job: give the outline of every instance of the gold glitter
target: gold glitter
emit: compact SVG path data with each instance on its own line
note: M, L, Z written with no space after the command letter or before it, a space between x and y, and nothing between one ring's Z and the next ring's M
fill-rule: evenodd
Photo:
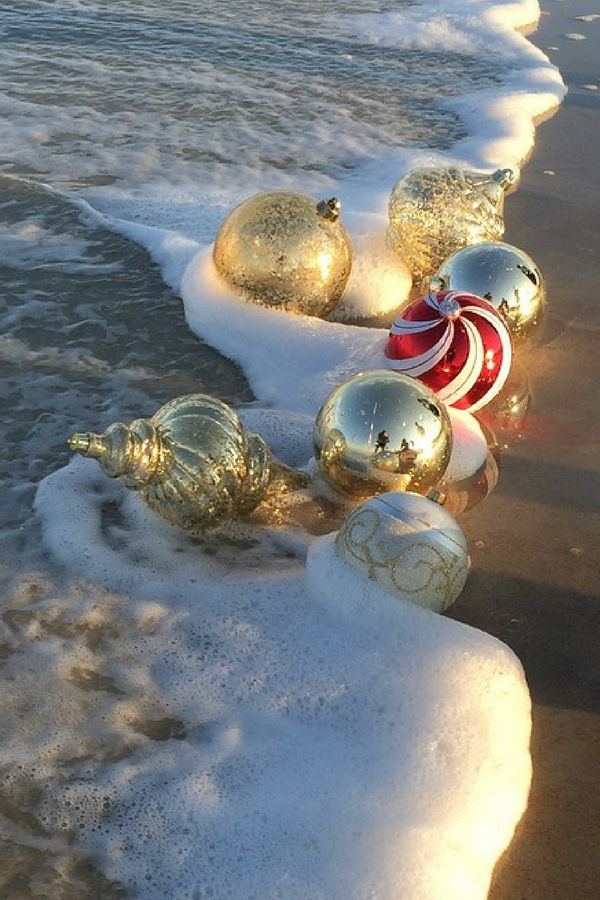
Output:
M399 519L384 515L366 504L353 512L339 531L336 540L336 550L339 556L365 573L370 579L420 605L442 611L454 602L464 586L468 570L468 557L466 553L453 552L449 541L435 529L416 529Z
M317 203L309 196L301 193L284 191L259 194L245 201L233 210L221 227L216 239L213 254L216 268L228 284L253 303L325 318L342 296L351 270L352 256L350 240L339 218L341 203L335 198Z
M411 171L396 184L390 196L388 238L389 246L402 257L411 271L416 285L420 289L422 279L431 275L451 253L467 245L501 239L504 233L503 206L505 192L514 181L514 175L510 169L499 170L488 176L452 168L442 169L422 168Z

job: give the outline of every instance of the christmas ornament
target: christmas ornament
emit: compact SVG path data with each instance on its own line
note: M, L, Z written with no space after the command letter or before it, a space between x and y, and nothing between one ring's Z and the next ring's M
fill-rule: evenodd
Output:
M498 394L510 373L512 349L509 331L502 317L486 300L464 292L444 291L429 294L412 302L393 323L385 350L391 368L420 379L447 404L471 412L481 408Z
M114 423L101 435L90 433L72 435L69 441L70 449L88 457L96 458L107 475L118 479L127 488L139 491L150 508L171 523L191 531L201 531L236 517L247 515L267 496L305 486L309 478L276 460L260 436L246 431L234 411L221 401L206 395L194 394L177 398L166 404L150 419L139 419L128 424Z
M436 274L441 283L440 289L470 292L487 300L503 315L515 342L530 338L541 322L545 305L545 294L542 276L534 261L523 251L506 243L496 242L478 244L460 249L443 262Z
M396 184L390 196L388 238L389 245L404 259L416 281L431 274L449 254L466 245L500 239L504 234L503 205L505 191L516 181L512 169L500 169L489 175L449 168L420 168L409 173Z
M335 547L337 555L371 580L402 599L439 613L448 608L459 596L465 584L469 567L469 556L466 540L456 520L435 499L410 492L381 494L368 500L359 506L350 514L337 533Z
M343 294L351 270L352 256L350 240L339 219L341 203L335 198L317 203L308 195L294 192L273 192L259 194L246 200L232 211L221 227L215 242L213 255L216 268L228 284L254 303L325 318Z
M337 386L326 399L317 416L313 435L316 460L321 473L333 487L354 498L363 498L391 490L411 490L424 493L440 481L449 462L452 443L451 423L445 407L431 391L418 381L398 373L383 369L356 375Z

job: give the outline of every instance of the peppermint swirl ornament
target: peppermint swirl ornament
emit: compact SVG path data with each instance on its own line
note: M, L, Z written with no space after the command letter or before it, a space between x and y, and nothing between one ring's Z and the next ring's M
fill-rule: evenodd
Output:
M510 333L501 315L485 300L470 293L454 291L433 292L412 302L393 323L385 350L390 368L421 380L446 404L470 412L481 409L497 395L508 378L512 359L512 347Z

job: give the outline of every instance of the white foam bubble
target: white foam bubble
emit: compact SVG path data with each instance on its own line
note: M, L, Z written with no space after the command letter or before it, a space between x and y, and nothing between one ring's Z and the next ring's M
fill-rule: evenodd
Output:
M19 753L31 790L43 788L46 826L77 834L107 875L147 898L210 896L344 900L375 894L380 899L443 900L460 890L460 897L484 900L493 864L507 843L524 806L529 784L529 698L520 666L508 648L481 632L396 600L337 560L330 536L313 541L308 562L272 552L277 529L237 528L224 539L195 542L151 516L134 496L100 476L94 462L80 459L43 481L36 501L47 549L85 582L61 603L29 602L29 629L37 623L35 651L27 653L28 679L18 652L7 663L15 688L15 717L26 697L39 703L38 673L43 673L48 697L35 735Z

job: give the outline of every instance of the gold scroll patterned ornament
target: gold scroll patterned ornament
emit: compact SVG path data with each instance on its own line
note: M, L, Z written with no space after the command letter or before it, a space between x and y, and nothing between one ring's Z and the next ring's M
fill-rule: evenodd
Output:
M246 431L235 412L216 398L206 395L194 394L176 398L165 405L150 419L138 419L128 424L114 423L101 435L92 433L74 434L69 440L70 449L98 461L105 473L130 489L138 491L151 509L171 523L191 532L199 532L250 513L262 502L307 485L308 477L277 460L259 435Z
M222 225L215 241L213 256L216 268L227 284L247 299L257 304L323 318L329 314L343 295L351 271L352 255L350 240L339 218L342 203L335 198L318 202L308 195L297 192L279 191L259 194L248 199L233 210Z
M369 499L351 513L338 532L335 543L337 555L371 580L402 599L437 612L445 610L457 599L463 588L468 574L469 562L468 548L463 534L455 519L435 501L426 497L407 492L386 494Z
M467 245L501 239L504 233L503 207L505 193L516 179L512 169L500 169L489 175L452 168L420 168L412 171L398 181L392 191L389 202L389 225L387 234L389 246L401 256L412 273L415 284L419 289L424 278L430 276L451 253Z

